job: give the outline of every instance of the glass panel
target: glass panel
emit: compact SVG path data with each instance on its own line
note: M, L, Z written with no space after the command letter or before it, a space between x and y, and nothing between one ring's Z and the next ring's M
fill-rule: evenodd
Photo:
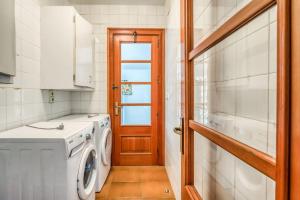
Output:
M194 120L227 135L248 145L275 157L276 151L276 67L276 7L273 7L233 34L194 60L194 70L195 78L194 83L195 103Z
M221 25L227 20L240 10L246 5L252 1L250 0L204 0L206 1L200 0L193 0L193 10L194 32L194 46L198 45L202 41L206 38Z
M122 63L121 66L122 76L122 82L151 82L151 63Z
M122 84L122 103L151 103L151 85L133 84Z
M124 60L151 60L151 43L122 43L121 46L121 59Z
M123 106L121 115L122 125L151 125L151 106Z
M95 174L95 166L96 162L95 157L95 152L93 151L91 151L88 156L87 160L86 161L84 172L83 182L84 184L84 188L87 188L90 184L91 179L93 175L94 172Z
M195 133L194 136L194 185L204 200L208 200L212 199L217 200L266 200L275 200L275 182L260 172L218 146L197 133Z

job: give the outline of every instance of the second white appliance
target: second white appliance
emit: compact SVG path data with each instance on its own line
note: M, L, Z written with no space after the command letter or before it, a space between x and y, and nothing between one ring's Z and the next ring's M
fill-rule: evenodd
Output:
M70 115L60 118L53 120L55 121L64 122L62 121L89 122L93 122L94 124L95 144L97 148L97 152L99 156L98 161L98 169L96 185L96 191L99 192L104 184L107 177L109 173L111 166L112 139L112 134L111 127L110 118L108 114L78 114L74 115Z

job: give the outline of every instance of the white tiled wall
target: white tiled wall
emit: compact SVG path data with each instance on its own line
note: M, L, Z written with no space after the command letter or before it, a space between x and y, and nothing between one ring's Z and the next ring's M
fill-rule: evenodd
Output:
M0 131L3 130L13 128L21 125L46 119L53 118L71 113L71 94L68 92L61 92L55 91L56 102L52 104L48 104L48 91L43 91L39 89L40 87L40 9L38 0L16 0L16 34L17 72L14 78L14 84L5 85L0 83Z
M166 112L165 147L165 163L168 175L174 192L177 199L181 199L180 194L180 186L181 182L180 173L181 168L180 147L180 136L174 134L173 129L174 127L179 126L180 121L181 97L181 70L180 57L181 53L180 42L180 1L176 0L170 0L166 2L166 11L167 15L166 32L166 72L165 83L166 97L165 101L166 109L165 114Z
M96 65L95 78L96 84L95 92L91 93L87 92L72 92L72 113L87 113L85 112L93 113L107 113L107 27L148 28L165 28L165 6L135 5L77 5L76 8L80 14L93 24L94 30L94 35L100 40L96 45L96 53L95 57L96 61Z

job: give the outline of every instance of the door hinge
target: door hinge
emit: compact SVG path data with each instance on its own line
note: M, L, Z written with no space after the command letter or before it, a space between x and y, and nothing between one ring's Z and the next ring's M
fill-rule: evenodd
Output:
M158 111L156 115L157 115L158 118L159 116L159 112Z
M76 79L76 75L74 73L73 75L73 81L77 80Z
M160 48L160 39L158 39L158 48Z
M73 16L73 23L76 23L76 16Z

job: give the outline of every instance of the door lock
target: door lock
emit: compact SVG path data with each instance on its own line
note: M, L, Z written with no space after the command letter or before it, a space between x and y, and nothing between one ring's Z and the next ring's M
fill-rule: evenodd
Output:
M119 114L119 109L123 108L122 107L121 105L120 107L118 102L115 102L114 105L114 111L116 116L120 115Z

